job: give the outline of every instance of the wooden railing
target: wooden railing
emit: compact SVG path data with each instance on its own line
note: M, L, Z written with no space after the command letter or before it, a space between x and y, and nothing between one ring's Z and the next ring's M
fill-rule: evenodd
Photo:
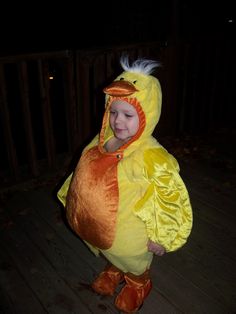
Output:
M1 170L2 182L7 181L12 182L22 180L24 177L40 175L40 160L46 159L48 167L52 168L55 164L56 155L59 151L56 146L59 139L57 138L55 124L57 124L57 106L64 107L66 117L72 105L69 100L71 96L71 90L67 87L72 80L73 58L68 50L63 52L40 54L28 55L4 58L0 59L1 105L1 145L2 149L1 158ZM58 73L53 73L55 68ZM65 121L69 124L69 119ZM69 150L71 145L69 141ZM58 100L57 104L54 102Z
M1 133L0 137L1 149L1 160L0 164L1 186L9 185L34 177L40 176L43 172L57 170L59 156L71 156L91 138L98 132L104 108L104 96L101 89L121 72L119 64L119 57L125 51L132 57L142 56L160 59L161 48L158 43L152 44L134 45L123 47L114 47L100 50L82 51L65 51L35 54L12 56L0 58L0 97Z
M215 127L219 120L219 114L223 112L219 99L228 109L232 95L233 85L226 85L233 74L229 65L233 60L232 46L226 46L226 52L219 43L200 44L174 44L162 45L157 42L153 42L88 50L64 51L4 57L0 57L0 144L1 148L0 161L0 187L8 186L31 178L40 177L43 173L57 171L62 165L59 160L69 159L77 153L99 130L104 109L104 95L102 91L103 87L110 83L121 71L119 61L120 55L124 52L128 53L131 59L142 57L150 58L160 61L162 65L155 73L162 85L163 99L163 106L161 119L154 135L164 135L175 134L179 132L206 132ZM220 88L222 81L222 74L227 92L228 102L224 104L223 93ZM228 63L222 68L222 62ZM221 110L217 115L214 110Z

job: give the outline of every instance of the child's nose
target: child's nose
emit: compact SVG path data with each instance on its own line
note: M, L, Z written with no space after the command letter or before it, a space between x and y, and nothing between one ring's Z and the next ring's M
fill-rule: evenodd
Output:
M117 114L115 121L117 123L121 121L122 121L122 116L119 114Z

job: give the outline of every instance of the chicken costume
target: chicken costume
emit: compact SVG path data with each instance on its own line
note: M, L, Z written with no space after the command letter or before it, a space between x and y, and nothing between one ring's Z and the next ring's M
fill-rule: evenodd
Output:
M58 197L66 208L67 218L71 227L85 242L96 255L103 254L110 263L92 284L93 289L98 293L112 295L120 282L124 281L125 285L117 297L115 303L118 308L128 313L137 311L150 291L152 285L149 276L149 270L154 254L148 250L147 243L150 240L163 246L167 252L175 251L184 245L191 231L192 225L192 210L187 190L179 174L179 167L176 159L163 148L152 135L160 117L162 97L161 89L158 79L151 75L153 70L158 64L152 60L138 59L130 67L127 56L120 59L124 71L105 89L105 111L101 131L84 150L75 170L67 179L58 193ZM113 152L108 152L105 148L107 143L114 135L109 123L110 108L113 100L122 100L127 102L135 108L138 114L139 122L139 128L136 134L126 143Z

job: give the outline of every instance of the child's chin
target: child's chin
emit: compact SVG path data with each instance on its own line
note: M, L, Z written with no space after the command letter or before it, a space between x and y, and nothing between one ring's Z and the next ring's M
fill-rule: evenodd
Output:
M128 137L122 136L124 137L120 136L116 136L117 139L124 142L124 143L128 142L131 138L132 137Z

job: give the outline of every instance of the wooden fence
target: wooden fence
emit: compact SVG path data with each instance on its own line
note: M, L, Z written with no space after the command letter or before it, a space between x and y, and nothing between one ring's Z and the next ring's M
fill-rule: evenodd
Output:
M161 62L162 67L157 70L155 74L161 82L163 93L163 108L160 122L154 135L163 135L176 134L180 132L205 132L213 128L222 116L222 112L230 117L230 108L233 86L229 85L233 70L230 64L233 55L231 51L232 47L227 47L226 51L220 46L216 47L211 45L190 45L170 44L163 46L158 42L104 48L90 50L64 51L4 57L0 57L0 143L1 147L0 162L0 172L1 188L40 176L45 172L56 171L61 165L58 160L74 156L99 130L104 109L104 96L101 88L110 83L120 72L119 57L123 52L127 52L132 60L138 57L152 58ZM222 81L227 95L222 94ZM227 102L224 107L220 105L226 98ZM226 66L222 66L222 62L227 62Z

